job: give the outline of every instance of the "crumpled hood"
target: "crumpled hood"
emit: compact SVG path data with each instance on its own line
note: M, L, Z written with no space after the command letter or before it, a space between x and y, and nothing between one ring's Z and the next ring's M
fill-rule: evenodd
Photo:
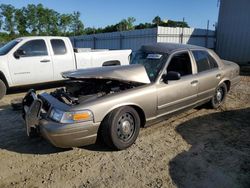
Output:
M137 82L147 84L151 83L150 82L149 78L145 69L143 65L142 65L137 64L137 65L116 66L108 66L95 68L81 69L75 71L71 71L63 72L62 75L64 78L79 79L81 80L86 79L104 79L115 80L133 82Z

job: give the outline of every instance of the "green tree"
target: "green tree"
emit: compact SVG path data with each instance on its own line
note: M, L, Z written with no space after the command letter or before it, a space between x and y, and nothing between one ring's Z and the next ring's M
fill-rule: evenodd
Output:
M14 19L15 7L11 5L1 4L0 8L1 10L1 14L4 18L4 25L3 29L8 32L9 32L9 35L13 35L15 34L14 29L15 31L15 21Z
M62 34L62 35L66 35L66 33L70 31L70 24L71 24L73 19L71 14L61 14L59 17L59 28Z
M17 9L15 12L15 17L16 27L19 34L23 36L23 35L27 35L27 33L28 33L26 29L27 27L27 19L25 14L26 12L26 8L24 7L20 9Z
M128 30L130 30L134 29L134 22L137 20L133 17L128 17L127 20Z
M78 12L74 12L72 16L71 31L72 31L74 35L80 35L84 33L84 26L81 20L80 19L80 12L76 11Z
M134 17L129 17L126 19L124 19L120 21L117 25L117 30L121 31L132 30L134 29L134 25L133 25L136 20Z
M117 25L117 30L119 31L123 31L128 30L128 23L126 19L124 19L120 21ZM116 31L115 29L114 31Z
M155 25L151 23L140 23L140 24L135 26L134 28L137 29L146 29L155 27Z
M26 10L27 23L27 27L30 31L32 35L36 35L38 30L37 28L38 22L36 7L34 4L28 4Z
M48 35L59 35L59 30L58 23L59 17L59 13L51 9L45 9L46 14L45 19L46 17L46 26L45 33Z
M152 21L152 23L158 26L162 23L162 21L160 17L158 16L156 16Z
M36 22L36 26L37 32L39 35L46 35L47 33L47 27L48 21L49 19L47 18L49 13L47 9L43 7L43 5L42 4L38 4L35 8L34 14L35 13L37 18Z
M3 17L0 13L0 31L2 29L3 21L2 19Z

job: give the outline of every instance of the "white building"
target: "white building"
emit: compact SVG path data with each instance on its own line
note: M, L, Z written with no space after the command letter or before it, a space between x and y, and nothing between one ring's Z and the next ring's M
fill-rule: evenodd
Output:
M206 47L210 48L214 48L215 40L215 32L211 30L191 28L182 28L178 27L174 28L170 27L157 27L150 29L146 29L127 31L118 32L104 33L89 35L85 35L73 37L71 39L75 47L83 48L104 49L128 49L137 50L141 45L146 44L160 42L165 42L180 43L197 45Z

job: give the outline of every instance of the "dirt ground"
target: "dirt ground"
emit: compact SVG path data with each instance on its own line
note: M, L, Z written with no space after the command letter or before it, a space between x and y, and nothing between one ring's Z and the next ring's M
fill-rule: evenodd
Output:
M64 150L56 148L41 138L31 139L26 138L24 123L21 118L20 111L13 111L10 105L11 100L23 96L24 93L7 95L0 103L0 187L250 187L250 76L243 76L239 85L230 92L225 103L221 109L211 110L203 108L191 110L148 128L141 129L139 137L132 147L124 151L111 151L103 145L94 145L86 147Z

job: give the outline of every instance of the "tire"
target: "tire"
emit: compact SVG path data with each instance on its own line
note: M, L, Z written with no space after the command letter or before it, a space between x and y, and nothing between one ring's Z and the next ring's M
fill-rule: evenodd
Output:
M38 129L36 128L31 127L30 132L28 137L30 138L28 139L33 139L38 137L39 135Z
M106 116L102 123L102 129L101 131L103 140L105 144L112 148L117 150L121 150L125 149L129 147L134 143L138 136L140 128L141 123L140 118L137 112L134 108L127 106L126 106L114 110Z
M6 94L7 88L5 84L1 79L0 81L0 101Z
M214 109L216 109L222 105L225 100L227 92L227 87L225 83L220 84L218 87L217 87L214 95L210 102L210 107Z

